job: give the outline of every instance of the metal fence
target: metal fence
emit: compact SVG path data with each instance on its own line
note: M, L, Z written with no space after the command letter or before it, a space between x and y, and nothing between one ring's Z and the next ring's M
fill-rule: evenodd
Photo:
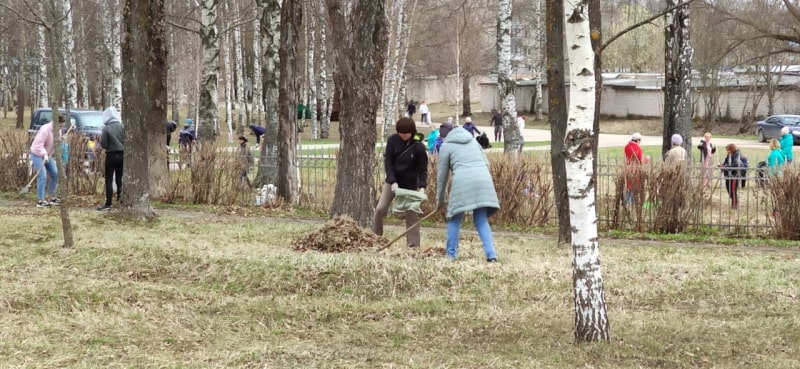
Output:
M739 192L739 204L734 210L731 206L721 168L712 168L709 187L704 188L700 162L688 163L683 176L683 188L687 192L686 203L682 207L685 226L682 231L699 233L765 235L771 231L775 215L767 188L757 184L763 183L754 167L748 169L744 183ZM599 158L596 176L596 202L599 226L603 229L613 229L649 232L658 231L658 225L663 213L657 197L658 188L665 189L671 179L663 177L661 164L657 163L643 166L643 177L663 182L657 186L651 183L650 192L644 190L639 201L625 201L625 189L624 158L607 155ZM329 211L336 182L336 172L339 149L320 146L307 146L300 149L301 206L322 213ZM524 151L519 160L534 161L540 170L535 175L552 178L548 151ZM381 147L376 150L375 187L377 191L384 178ZM531 190L524 186L512 186L500 182L514 179L495 177L498 193L508 188L526 188L525 192L521 191L517 196L529 196ZM547 226L555 226L557 222L556 212L551 209L539 209L546 212ZM509 161L508 157L499 152L492 152L487 154L491 160ZM550 197L550 203L554 204L551 181L541 195ZM516 178L527 178L528 173L520 173ZM750 163L757 163L759 158L751 158Z

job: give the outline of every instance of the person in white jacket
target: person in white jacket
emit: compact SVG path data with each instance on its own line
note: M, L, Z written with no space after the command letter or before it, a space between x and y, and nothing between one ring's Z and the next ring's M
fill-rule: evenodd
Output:
M430 125L430 111L425 101L424 100L420 102L419 107L418 109L421 116L421 120L423 124L428 125Z
M516 121L519 132L519 147L520 151L522 151L524 144L524 135L523 137L525 127L526 119L525 115L521 115L517 117L517 121Z

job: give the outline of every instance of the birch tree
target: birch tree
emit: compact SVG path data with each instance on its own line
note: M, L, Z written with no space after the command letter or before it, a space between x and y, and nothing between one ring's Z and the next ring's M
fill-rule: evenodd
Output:
M277 195L288 203L295 204L299 201L300 179L297 153L298 135L297 117L295 108L296 104L296 84L297 54L296 50L299 33L299 28L302 22L302 0L284 0L281 12L280 56L279 103L278 116L279 120L278 131L278 170Z
M565 160L571 216L570 221L573 228L571 240L573 255L573 279L575 314L575 338L577 342L589 342L610 339L610 331L600 264L599 243L595 202L596 198L595 189L593 158L594 134L593 130L595 89L594 70L594 52L591 45L587 1L585 0L575 3L570 0L564 0L564 7L566 15L565 30L568 54L570 82L569 113L565 143Z
M318 140L318 128L317 119L318 95L317 95L315 60L316 30L317 26L315 17L313 15L306 18L309 25L308 41L308 47L306 51L307 63L307 79L310 98L309 103L311 105L310 110L310 132L312 140Z
M319 68L319 80L320 86L319 90L320 102L320 111L322 115L320 118L320 138L325 139L329 138L330 128L330 121L332 104L328 87L328 81L327 60L328 56L327 49L327 20L324 12L315 12L314 17L319 17L320 45L318 68ZM312 4L317 4L316 0Z
M693 50L690 44L689 21L689 4L677 7L665 13L665 60L664 89L665 93L662 155L671 148L671 136L677 132L684 138L683 146L687 149L687 153L691 153L692 118L690 93L691 87L691 66ZM667 7L673 7L681 2L678 0L666 0Z
M234 47L231 42L231 33L226 31L224 38L224 46L220 51L224 53L223 60L223 64L225 72L224 94L225 96L225 107L226 121L228 129L228 142L233 142L233 98L234 100L233 91L233 75L231 58L231 54ZM226 9L227 7L227 1L226 4Z
M233 30L233 47L234 53L235 79L236 105L237 117L236 124L237 134L241 136L244 134L244 128L246 111L244 83L244 75L243 71L244 67L243 52L243 46L240 26L236 25ZM239 4L238 1L233 4L236 20L240 18Z
M404 10L405 0L393 0L390 16L390 34L394 35L394 39L387 48L387 55L384 66L385 70L384 75L384 101L383 105L384 115L384 122L383 137L388 137L390 132L390 128L398 117L397 91L398 75L404 34L405 14Z
M220 0L200 0L201 24L200 33L203 51L199 109L197 123L198 141L203 142L214 142L218 132L218 84L219 62L219 35L217 27L217 13Z
M107 5L106 10L107 14L104 18L105 36L105 43L109 57L109 61L111 69L108 102L109 106L121 107L122 94L121 61L121 52L119 47L121 40L120 30L121 24L120 0L107 0Z
M43 26L37 26L37 49L39 58L37 80L38 104L39 107L44 107L49 106L48 91L48 77L47 64L46 37L45 33L47 28Z
M340 159L338 163L334 198L331 208L331 216L340 215L349 215L362 226L368 226L372 219L375 198L374 175L376 160L374 153L376 138L375 124L378 106L372 102L375 96L381 96L383 68L388 42L388 21L385 14L385 3L381 1L365 1L325 0L333 34L336 65L334 79L341 92L340 127Z
M278 83L280 76L278 66L280 62L279 47L281 34L280 29L282 0L259 0L258 5L262 10L260 26L261 58L263 62L262 69L264 91L265 113L266 120L265 124L266 132L262 137L263 143L261 147L258 171L255 182L257 186L277 183L278 137L278 104L279 94Z
M254 123L260 126L263 125L263 115L264 107L262 82L261 59L261 38L259 33L261 18L263 11L263 6L259 2L256 12L256 16L253 21L252 27L254 32L252 47L253 51L253 68L252 91L252 105L253 119Z
M65 60L66 86L65 95L68 107L77 107L77 69L75 60L76 56L74 50L73 24L72 17L73 12L72 5L70 0L63 0L62 6L65 10L65 18L62 27L64 54Z
M154 219L156 215L150 203L151 193L151 165L157 156L163 159L163 155L154 155L153 150L164 151L164 121L167 111L167 96L165 83L167 79L167 50L165 28L164 0L125 0L125 8L123 25L125 37L122 44L123 76L126 82L123 86L123 105L122 109L125 113L126 139L125 168L125 189L122 193L122 215L130 219L149 220ZM166 169L166 163L162 161L156 165Z
M520 144L520 133L516 124L515 83L512 76L511 51L512 4L512 0L498 0L499 5L497 23L497 51L498 65L497 86L501 101L501 106L503 111L504 139L504 148L505 152L515 155L519 152Z

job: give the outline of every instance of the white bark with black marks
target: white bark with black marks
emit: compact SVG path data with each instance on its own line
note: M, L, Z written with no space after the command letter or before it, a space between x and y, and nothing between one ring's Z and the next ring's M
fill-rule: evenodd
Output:
M306 51L308 68L306 71L310 98L309 105L311 105L310 110L310 132L312 140L318 140L318 131L317 112L318 100L315 67L316 31L317 27L316 20L313 14L307 18L310 26L308 37L309 43Z
M198 138L199 142L213 142L218 134L218 84L219 62L219 36L217 26L217 13L220 0L200 0L201 23L200 32L203 52L202 59L202 72L200 86L200 96L198 118L196 124Z
M256 184L277 184L277 161L278 156L277 147L278 125L278 103L279 93L278 84L280 73L278 66L280 62L279 50L280 40L281 0L259 0L258 4L262 10L260 27L262 71L265 107L265 126L266 132L263 138L264 142L261 149Z
M664 80L665 86L664 123L662 149L662 155L671 148L671 136L676 133L680 134L683 138L683 146L689 154L693 151L691 141L692 129L691 92L691 69L693 50L690 43L689 20L689 5L684 5L666 13L665 18L665 73ZM679 0L666 0L666 6L672 7L680 3Z
M48 80L47 55L45 40L45 27L41 26L37 26L37 50L39 54L38 56L40 61L38 64L37 86L38 98L38 107L46 107L50 105L49 100Z
M594 179L593 158L594 135L593 128L595 103L594 54L591 46L588 13L585 1L575 4L570 0L564 0L564 7L566 14L565 30L569 64L569 108L567 130L565 141L565 161L571 225L572 225L573 277L575 315L575 337L577 342L587 342L610 339L610 331L600 263L600 255L596 208L596 191Z
M512 4L512 0L499 0L499 5L497 23L497 49L498 67L497 86L501 101L501 106L504 118L503 122L504 126L504 148L505 152L516 156L519 151L520 145L520 132L516 123L515 82L512 75L511 50Z

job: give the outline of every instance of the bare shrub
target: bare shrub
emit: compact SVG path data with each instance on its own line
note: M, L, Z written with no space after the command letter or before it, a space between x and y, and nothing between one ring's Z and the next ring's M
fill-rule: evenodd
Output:
M791 240L800 240L800 209L800 187L796 184L800 183L800 170L794 165L791 164L784 167L783 171L779 175L770 177L767 191L769 196L768 202L773 206L767 211L771 211L770 218L773 226L772 233L775 238Z
M245 184L239 182L239 176L242 165L236 154L220 148L216 145L194 145L191 160L187 162L182 160L178 166L178 170L170 173L170 186L160 200L168 203L181 202L188 202L196 204L219 205L225 206L236 205L249 205L255 202L255 192Z
M499 156L491 155L490 160L490 170L501 207L500 211L493 217L495 222L516 224L526 226L546 226L554 208L552 178L549 165L539 158L528 156L521 156L516 160L512 160L507 156Z
M29 140L27 132L14 130L16 131L0 131L0 190L4 191L13 190L18 190L29 181L30 170L29 151Z
M94 195L98 193L98 184L103 183L103 170L97 168L103 168L104 158L104 153L99 159L97 153L104 150L93 150L90 154L88 146L88 139L82 135L76 134L69 134L66 138L68 145L68 159L65 166L70 193L77 195Z

